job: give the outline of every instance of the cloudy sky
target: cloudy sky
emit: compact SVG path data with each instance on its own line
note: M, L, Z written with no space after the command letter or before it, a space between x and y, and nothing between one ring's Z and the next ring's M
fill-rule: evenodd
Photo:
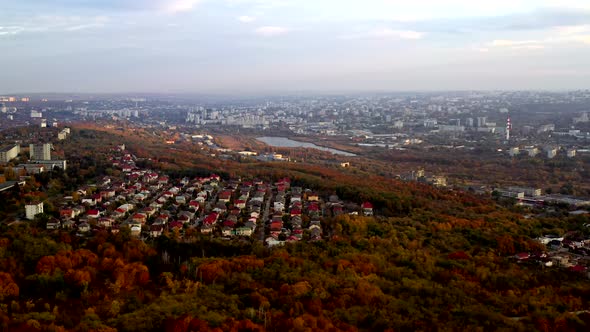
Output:
M495 89L565 89L590 88L590 0L241 0L0 0L0 93L33 92L141 92L230 93L377 91Z

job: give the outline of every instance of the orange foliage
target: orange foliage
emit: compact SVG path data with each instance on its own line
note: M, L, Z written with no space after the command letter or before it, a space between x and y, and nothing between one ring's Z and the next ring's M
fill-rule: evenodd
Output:
M118 267L114 269L113 275L116 284L117 284L122 288L128 290L132 289L136 286L144 286L150 281L149 271L147 267L141 263L135 262Z
M53 274L57 268L64 272L70 270L85 267L96 267L98 264L98 256L90 251L85 249L79 249L74 251L60 251L54 256L47 256L43 257L38 261L36 269L38 274Z
M227 273L231 271L231 266L229 262L225 260L217 260L199 265L198 272L202 279L205 283L211 283L215 282L218 278L222 278L226 276Z
M19 287L14 281L12 277L9 273L1 272L0 273L0 299L2 299L8 296L15 296L15 297L19 295Z
M511 255L515 254L514 240L511 235L506 234L506 235L501 236L496 239L498 244L498 249L501 255Z
M264 260L258 259L254 256L240 256L232 260L232 271L242 272L254 269L263 268L264 266Z
M87 286L92 281L93 277L92 271L87 266L82 269L70 269L64 274L64 278L68 283L77 285L78 286Z

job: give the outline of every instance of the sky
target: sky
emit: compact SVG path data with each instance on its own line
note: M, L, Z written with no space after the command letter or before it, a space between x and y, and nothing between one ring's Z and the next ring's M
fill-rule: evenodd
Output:
M255 94L295 92L343 92L441 90L501 90L530 89L557 90L590 88L590 0L240 0L0 0L0 94L46 92L101 93L200 93Z

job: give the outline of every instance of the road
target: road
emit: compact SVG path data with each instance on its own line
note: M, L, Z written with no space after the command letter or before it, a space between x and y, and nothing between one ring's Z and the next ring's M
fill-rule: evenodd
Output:
M266 203L265 203L262 215L259 219L256 231L257 233L257 237L262 243L265 239L265 234L266 222L269 218L270 210L271 201L272 203L273 193L272 188L269 187L268 191L266 197L267 195Z

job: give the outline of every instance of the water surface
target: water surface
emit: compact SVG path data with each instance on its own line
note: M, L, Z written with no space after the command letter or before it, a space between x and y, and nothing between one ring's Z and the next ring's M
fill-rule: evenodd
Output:
M260 137L256 139L270 146L277 147L300 148L312 148L323 151L327 151L337 155L350 156L356 156L355 154L335 149L319 146L312 143L303 142L292 140L288 138L284 137Z

